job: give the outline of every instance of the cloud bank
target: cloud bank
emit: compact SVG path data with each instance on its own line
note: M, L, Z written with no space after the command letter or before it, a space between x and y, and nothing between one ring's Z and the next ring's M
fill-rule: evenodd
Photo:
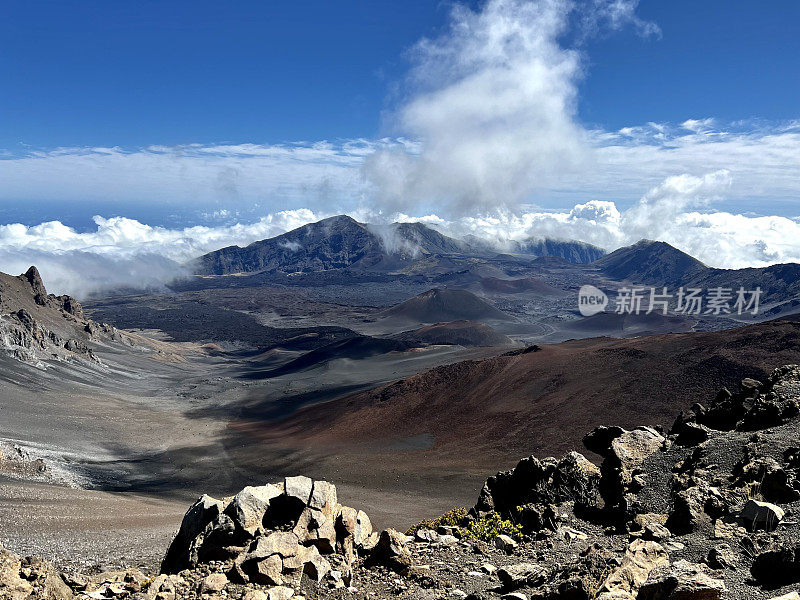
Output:
M360 222L376 222L375 232L388 232L386 221L419 221L454 237L473 235L486 239L502 250L509 241L536 238L576 239L598 245L610 251L646 238L666 241L711 266L729 268L766 265L784 262L800 262L800 219L776 216L757 216L710 210L734 186L730 172L722 170L699 176L684 175L669 177L643 195L637 203L622 211L613 201L593 200L562 211L501 211L481 216L466 216L450 219L434 214L419 216L397 213L390 215L365 208L348 212ZM251 224L173 229L149 226L132 219L95 217L96 230L80 233L56 221L29 227L18 224L0 226L0 270L12 273L23 272L31 263L39 266L51 292L84 295L125 286L158 287L187 273L182 265L201 254L230 244L245 245L333 215L304 208L273 213ZM387 251L400 250L387 242Z

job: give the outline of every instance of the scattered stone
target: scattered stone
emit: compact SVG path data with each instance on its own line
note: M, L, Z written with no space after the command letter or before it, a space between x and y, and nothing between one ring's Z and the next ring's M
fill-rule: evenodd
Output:
M504 587L513 589L529 585L535 585L544 581L546 570L544 567L533 563L518 563L518 564L502 567L498 569L497 574Z
M495 546L499 549L511 555L517 548L518 544L514 539L509 536L504 534L499 534L495 539Z
M783 519L785 514L782 508L773 504L749 499L740 513L740 516L747 527L752 531L759 529L767 531L774 531Z
M200 588L201 593L214 593L222 591L228 583L227 577L222 573L214 573L205 577L202 582Z
M266 593L268 600L287 600L293 597L295 591L291 588L283 586L277 586L269 589Z
M723 544L717 545L710 550L706 562L712 569L735 569L738 562L738 557L728 544Z
M656 542L638 539L633 541L629 546L619 568L613 571L605 580L599 588L598 600L612 600L630 598L634 598L636 591L648 578L650 574L655 568L669 564L668 554L664 548Z
M637 600L720 600L727 591L722 578L712 577L713 573L704 565L690 563L684 560L679 560L673 564L660 566L651 571L646 581L639 589Z

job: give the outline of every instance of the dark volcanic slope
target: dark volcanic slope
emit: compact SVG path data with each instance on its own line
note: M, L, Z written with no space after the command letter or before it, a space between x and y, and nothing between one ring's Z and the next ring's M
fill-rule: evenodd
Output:
M384 311L383 315L387 317L394 317L422 323L435 323L447 321L466 320L514 320L510 316L497 309L469 291L457 289L442 289L436 288L423 293Z
M800 264L794 263L781 264L758 268L728 269L710 268L694 258L664 242L643 240L633 245L622 248L594 262L607 275L616 279L628 281L636 285L666 286L673 289L680 286L698 288L705 290L719 287L732 289L734 293L741 287L747 290L762 289L762 301L787 302L800 295Z
M532 278L506 279L502 279L494 277L485 277L480 280L481 288L489 292L510 293L514 294L519 293L531 293L544 296L560 296L567 295L567 292L554 287L542 281Z
M396 339L412 342L423 342L429 344L447 344L467 346L501 346L514 344L512 339L498 332L488 325L477 321L461 320L430 325L411 331L403 332L392 337Z
M692 318L685 316L664 315L656 312L648 314L621 314L614 312L602 312L594 315L574 321L562 326L562 330L574 333L576 337L589 337L593 335L609 335L629 337L635 335L650 335L662 333L690 332L696 323Z
M385 270L398 268L425 255L456 253L464 251L464 245L420 223L397 223L385 226L371 226L357 222L350 217L341 215L306 225L276 237L255 242L246 247L232 246L199 257L196 272L200 274L219 275L276 271L289 274L328 271L348 268Z
M685 253L664 242L643 240L633 245L621 248L594 262L608 275L619 280L629 280L637 283L653 285L679 286L684 282L699 276L710 269L704 264Z
M303 438L312 445L356 448L387 437L402 439L425 435L435 440L432 450L409 460L431 460L440 465L498 464L526 454L556 455L580 445L582 435L597 425L612 424L630 427L642 424L670 424L680 410L688 408L696 399L710 397L722 386L733 386L745 376L763 380L776 365L800 362L800 322L775 321L722 332L661 335L625 340L598 338L542 347L539 351L520 353L444 366L376 389L299 411L284 424L294 443Z
M584 242L555 240L546 238L530 238L519 243L519 252L538 257L550 256L562 258L573 263L590 263L600 258L606 254L605 250L599 247Z
M321 365L336 359L358 360L391 352L403 352L415 346L416 344L394 339L386 339L367 336L360 336L337 341L310 351L278 368L266 371L262 370L251 371L248 375L249 379L265 379L299 371Z

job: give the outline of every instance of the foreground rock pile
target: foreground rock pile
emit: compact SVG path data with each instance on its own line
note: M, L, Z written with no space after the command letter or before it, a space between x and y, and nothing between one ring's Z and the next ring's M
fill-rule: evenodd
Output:
M157 573L146 575L135 570L61 575L39 559L21 559L4 551L0 573L0 598L128 598L140 600L176 600L182 598L272 600L328 598L442 600L674 600L762 599L800 600L800 366L777 368L767 381L743 380L736 391L723 390L706 406L698 404L678 418L670 430L644 426L629 430L614 426L596 428L584 438L586 448L601 458L599 466L575 451L560 459L527 457L513 469L488 478L471 510L462 509L411 529L412 538L392 529L374 533L366 513L340 504L333 484L292 476L279 483L247 488L224 500L204 496L191 506Z
M204 495L189 510L184 518L179 532L170 547L162 565L162 572L169 574L214 561L221 561L230 565L225 575L232 581L279 586L286 582L298 583L304 573L319 582L333 570L342 583L349 583L357 551L374 549L379 540L366 513L339 504L335 486L325 481L313 481L306 476L286 477L283 483L245 488L233 497L221 501Z

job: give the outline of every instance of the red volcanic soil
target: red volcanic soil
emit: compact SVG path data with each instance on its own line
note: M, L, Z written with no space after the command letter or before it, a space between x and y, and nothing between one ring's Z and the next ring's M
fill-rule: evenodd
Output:
M291 444L368 455L375 449L397 447L397 460L405 449L423 463L468 467L512 463L525 454L558 455L571 449L580 449L583 435L597 425L616 424L626 427L648 424L669 426L679 411L698 401L706 403L721 386L734 386L744 377L762 379L777 366L800 362L800 322L775 321L721 332L668 334L630 339L595 338L545 346L535 352L515 353L477 361L468 361L442 367L371 390L299 410L281 423L237 423L236 429L275 441L279 438ZM404 440L427 440L423 447L405 448Z

